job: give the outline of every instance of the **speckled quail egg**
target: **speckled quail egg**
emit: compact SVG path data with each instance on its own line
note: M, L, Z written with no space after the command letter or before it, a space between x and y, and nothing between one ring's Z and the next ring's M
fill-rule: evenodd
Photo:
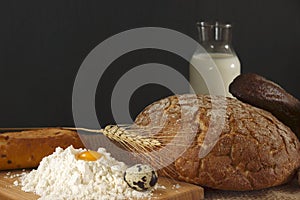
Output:
M151 188L157 183L158 177L157 173L151 166L147 165L139 164L134 165L134 166L127 168L124 174L124 179L128 186L136 190L141 191L147 190Z

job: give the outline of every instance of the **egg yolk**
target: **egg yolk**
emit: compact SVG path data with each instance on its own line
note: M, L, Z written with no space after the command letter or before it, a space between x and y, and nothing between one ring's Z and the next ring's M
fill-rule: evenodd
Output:
M77 161L78 160L93 161L95 161L102 157L102 154L99 153L95 151L89 150L88 151L84 151L77 154L76 157Z

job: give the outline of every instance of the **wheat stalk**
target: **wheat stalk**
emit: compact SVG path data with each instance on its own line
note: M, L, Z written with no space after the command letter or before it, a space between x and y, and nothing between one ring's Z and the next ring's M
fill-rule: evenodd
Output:
M171 149L166 149L166 151L163 155L153 154L146 154L149 152L156 149L162 148L165 144L170 138L174 138L174 135L163 135L165 136L159 135L157 136L150 134L151 130L143 128L136 126L126 126L112 125L108 125L103 129L97 130L93 129L81 128L74 128L64 127L64 129L74 130L78 131L79 130L89 132L100 133L104 135L111 140L116 142L121 145L126 149L131 151L137 153L138 159L142 162L160 168L162 160L165 160L162 162L173 162L172 157L168 156L173 153ZM163 172L165 176L172 177L172 175L178 173L168 166L164 168ZM172 145L179 147L186 147L186 144L181 144L181 137L187 137L180 135L178 141ZM154 129L161 129L161 127L151 127Z
M134 129L130 130L130 127L123 126L123 127L116 125L108 125L103 129L97 130L93 129L81 128L66 128L64 129L75 130L80 130L89 132L100 133L104 134L108 138L121 144L127 148L131 150L149 150L157 148L162 146L161 142L156 139L146 136L138 135L139 130L138 129Z

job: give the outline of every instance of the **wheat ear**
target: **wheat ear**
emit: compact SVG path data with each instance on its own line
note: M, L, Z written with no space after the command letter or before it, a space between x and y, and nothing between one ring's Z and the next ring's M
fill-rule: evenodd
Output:
M64 129L75 130L80 130L89 132L100 133L104 134L107 137L112 140L124 145L124 146L130 148L132 151L132 149L139 150L153 149L159 147L161 147L161 142L155 139L148 137L142 136L137 134L138 130L139 129L130 130L130 128L126 128L120 127L117 125L108 125L103 129L97 130L93 129L79 128L66 128Z

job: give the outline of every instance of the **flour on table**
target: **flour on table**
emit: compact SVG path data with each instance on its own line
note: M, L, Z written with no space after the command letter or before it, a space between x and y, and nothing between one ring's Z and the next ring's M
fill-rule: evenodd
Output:
M181 187L177 182L176 186L175 183L172 187L172 189L179 189Z
M92 161L76 160L75 155L85 150L83 149L75 149L71 146L64 150L60 147L56 148L55 152L42 160L37 170L33 170L29 173L22 176L19 185L22 185L22 190L28 192L33 192L41 196L40 200L91 200L131 199L146 198L150 198L152 194L152 191L139 192L130 188L123 179L123 174L127 167L125 163L116 160L103 148L99 148L98 151L103 156L96 161Z

